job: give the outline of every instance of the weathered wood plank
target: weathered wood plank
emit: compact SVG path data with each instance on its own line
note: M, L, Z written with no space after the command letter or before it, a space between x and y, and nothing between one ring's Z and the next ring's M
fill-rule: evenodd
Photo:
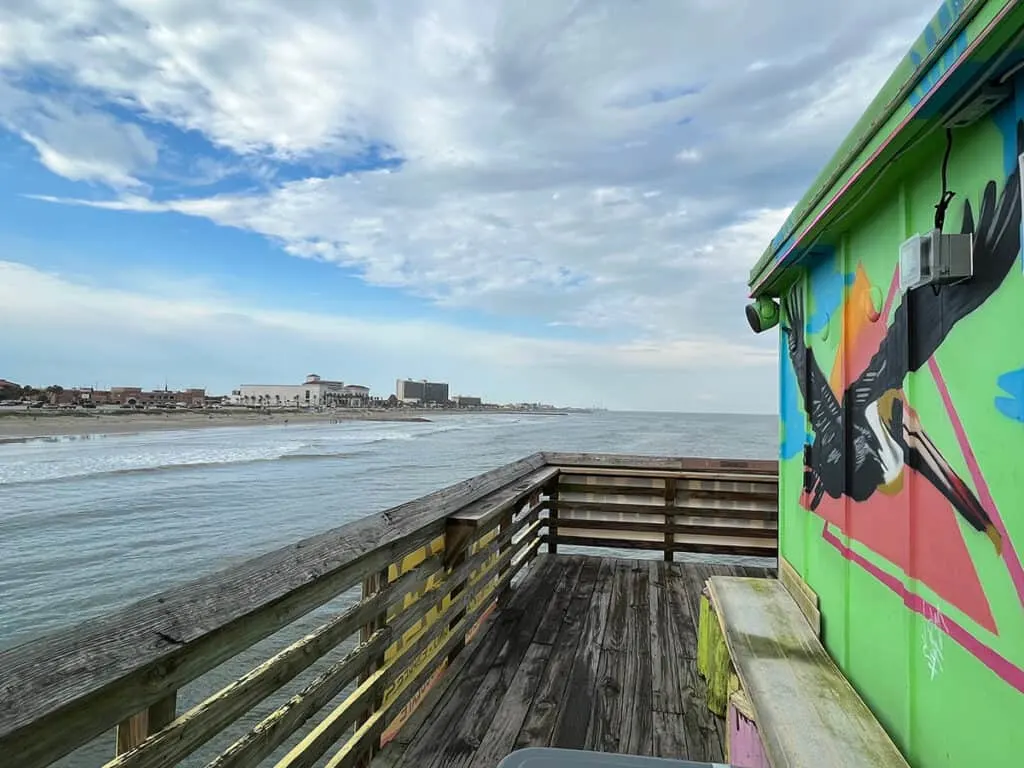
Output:
M675 541L672 546L672 552L717 555L727 555L761 557L773 557L777 549L771 546L769 540L762 539L732 540L739 537L722 537L723 541L714 543ZM642 541L617 537L570 536L565 532L573 529L565 529L558 540L568 546L583 546L618 549L633 549L662 551L665 545L663 540L649 541ZM547 542L550 536L542 535L542 543Z
M591 716L591 704L598 684L600 654L607 625L612 586L613 560L602 559L596 585L583 628L577 653L569 673L564 695L551 740L551 746L578 749L584 748Z
M586 748L606 752L630 754L650 754L653 747L652 722L652 677L650 663L649 601L649 564L634 561L616 560L613 578L608 623L600 653L598 683L593 701L593 713L586 738Z
M697 617L693 611L695 591L699 593L698 579L692 566L681 564L668 567L665 579L665 595L667 603L667 626L672 628L672 636L669 641L673 645L665 651L674 651L677 644L681 659L692 660L697 658Z
M653 729L653 756L662 758L682 760L693 759L686 742L686 725L683 715L658 711L654 711L652 715Z
M577 516L579 512L590 513L597 511L597 507L581 504L573 507L568 515L563 505L559 519L550 527L566 531L570 529L620 531L624 533L635 532L652 532L662 537L678 534L684 536L733 536L769 539L777 539L777 526L774 521L750 520L740 518L711 520L699 523L691 523L680 521L669 523L630 519L630 510L613 510L614 505L606 505L601 508L607 512L601 517L592 514ZM643 514L662 514L657 511L650 511ZM569 531L564 535L569 536L573 533Z
M602 562L598 557L578 558L582 566L569 604L552 645L552 651L545 671L515 743L516 749L534 746L549 746L552 738L578 649ZM540 637L540 627L534 641ZM569 560L569 555L558 558Z
M819 608L819 602L817 594L810 588L793 567L785 558L779 557L778 578L789 592L812 628L817 637L821 637L821 616Z
M358 603L191 709L136 749L109 763L107 768L162 768L175 765L183 758L213 737L243 713L291 680L381 612L403 601L408 593L419 591L441 567L441 559L436 556L427 559L414 569L404 574L384 590Z
M513 482L501 489L460 509L451 515L451 519L472 524L478 527L485 527L496 522L504 512L520 503L558 476L558 468L545 466Z
M657 712L680 714L684 713L684 703L682 694L681 669L688 661L683 635L687 635L685 621L679 621L684 631L680 631L671 596L671 589L667 583L672 577L666 564L651 560L649 582L649 615L647 619L650 629L652 680L652 709Z
M837 768L907 766L906 761L866 705L828 655L785 587L778 580L714 576L709 580L712 599L723 624L729 652L753 708L766 753L773 765L829 765Z
M624 695L620 699L620 717L624 730L620 743L628 754L649 755L653 754L653 684L652 649L649 616L650 574L648 562L633 560L631 570L629 616L629 630L626 655L626 676L623 682Z
M444 517L544 465L543 455L538 454L381 513L375 514L139 602L116 612L0 654L0 752L17 756L19 767L30 768L46 765L139 711L355 584L365 576L439 535Z
M714 762L723 760L721 732L716 723L717 719L706 705L707 693L706 683L697 670L697 630L699 611L699 602L705 579L710 574L709 565L694 563L677 563L670 566L675 576L669 583L670 589L669 594L679 638L684 647L685 660L680 667L680 695L682 703L682 720L689 759L696 761Z
M516 739L524 722L549 659L552 649L550 645L533 643L529 647L498 706L499 715L495 717L474 751L469 765L473 768L493 768L514 749ZM461 760L452 763L444 762L445 766L465 763Z
M559 573L553 595L544 608L542 617L533 637L533 642L550 645L554 642L562 626L568 609L575 594L576 586L585 562L584 557L562 556L558 558Z
M725 472L738 470L749 473L777 475L778 465L776 460L699 458L691 457L665 457L638 455L557 452L544 452L544 458L548 464L564 468L584 467L589 468L638 469L678 471Z
M115 754L122 755L136 748L153 734L166 727L175 718L177 697L176 693L172 693L119 725L117 729Z
M662 487L630 485L616 485L608 483L593 483L583 482L584 478L578 475L560 474L559 490L564 493L575 494L587 494L634 497L656 499L660 497L663 491Z

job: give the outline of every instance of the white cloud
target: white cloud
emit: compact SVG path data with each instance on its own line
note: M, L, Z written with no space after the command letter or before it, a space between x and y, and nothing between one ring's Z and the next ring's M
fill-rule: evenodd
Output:
M394 378L411 369L450 379L464 391L479 391L498 400L557 399L566 404L588 404L600 399L619 407L660 408L679 407L678 379L696 373L706 382L720 381L718 407L766 412L774 406L772 397L758 397L747 403L731 403L724 397L737 392L730 373L735 369L769 371L776 360L773 346L754 343L731 343L701 334L666 342L639 339L619 344L540 338L467 329L433 320L377 320L360 317L245 306L194 284L148 291L107 288L13 262L0 261L0 325L6 329L0 345L7 378L40 381L60 380L69 359L78 361L77 375L88 381L122 376L140 382L156 370L183 383L190 381L225 390L247 379L290 380L307 369L321 369L328 360L348 360L336 375L371 383L378 392L388 392ZM643 385L632 383L635 376L643 376ZM44 347L49 351L44 358L36 353Z
M158 163L158 147L138 125L123 123L73 97L63 103L54 97L35 94L5 83L0 69L0 125L19 135L36 150L40 162L53 173L75 181L99 182L117 188L139 187L140 183L135 176L139 171L153 169Z
M833 5L806 0L536 2L532 3L414 0L292 3L285 0L82 0L69 8L63 0L9 0L0 7L0 79L21 90L23 80L40 71L77 99L74 115L34 106L35 125L11 123L51 170L70 179L101 180L122 189L98 205L116 210L181 214L264 235L292 256L335 263L371 283L427 298L440 305L510 315L602 333L614 359L587 348L586 360L609 367L651 358L635 340L660 344L665 361L695 353L694 330L742 348L750 341L742 315L745 277L785 216L932 11L930 0L879 0ZM158 183L166 150L149 136L182 137L187 131L224 152L194 161L199 175L219 180L235 165L250 169L254 188L242 193L171 198ZM397 161L392 171L345 171L367 153ZM42 115L64 126L85 115L80 134L41 128Z

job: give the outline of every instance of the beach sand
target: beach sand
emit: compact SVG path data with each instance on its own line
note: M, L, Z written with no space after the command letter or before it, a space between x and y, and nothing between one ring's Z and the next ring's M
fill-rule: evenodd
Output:
M375 421L424 422L430 420L421 416L387 411L357 410L337 410L323 413L283 412L269 414L249 411L222 410L203 412L173 411L156 412L148 411L77 411L73 413L19 410L0 413L0 443L20 442L37 437L60 436L75 436L91 434L125 434L161 430L178 430L200 428L295 424L324 423L339 421Z

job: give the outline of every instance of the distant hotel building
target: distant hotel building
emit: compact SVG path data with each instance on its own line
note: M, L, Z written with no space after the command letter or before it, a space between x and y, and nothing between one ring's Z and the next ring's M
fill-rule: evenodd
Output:
M449 387L448 383L429 382L425 380L418 381L398 379L396 383L396 396L398 400L406 403L439 404L447 404L449 400Z
M452 398L452 400L456 407L477 407L482 405L482 400L480 397L461 395L457 395Z
M346 385L340 381L325 380L315 374L309 374L303 383L291 385L243 385L238 389L233 391L230 397L231 404L253 407L290 407L294 408L317 407L360 407L366 405L369 399L369 388L359 385Z

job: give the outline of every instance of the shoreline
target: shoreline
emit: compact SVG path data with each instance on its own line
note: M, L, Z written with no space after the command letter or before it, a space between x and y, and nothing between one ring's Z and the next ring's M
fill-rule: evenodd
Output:
M81 437L95 435L123 435L159 431L173 431L225 427L276 426L296 424L335 423L345 421L405 422L422 423L432 421L420 415L390 413L386 411L348 411L340 410L327 413L315 413L203 412L184 411L155 413L151 412L52 413L32 413L21 411L0 414L0 445L27 442L39 439L62 437Z

